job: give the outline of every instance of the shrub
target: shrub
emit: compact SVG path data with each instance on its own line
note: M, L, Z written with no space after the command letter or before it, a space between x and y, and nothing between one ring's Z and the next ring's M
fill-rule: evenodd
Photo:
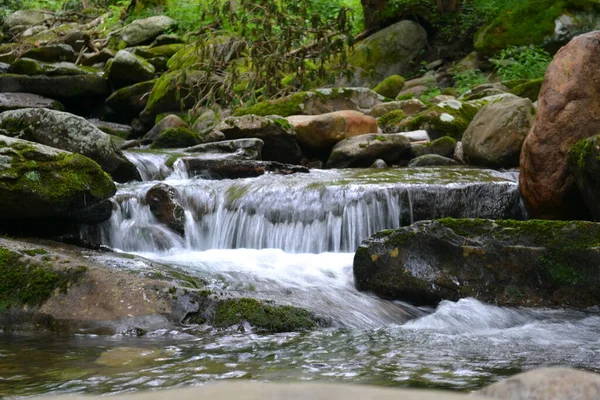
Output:
M498 58L493 60L496 70L503 80L510 80L525 79L530 80L543 78L546 70L552 59L549 53L540 47L534 46L511 46L501 51Z

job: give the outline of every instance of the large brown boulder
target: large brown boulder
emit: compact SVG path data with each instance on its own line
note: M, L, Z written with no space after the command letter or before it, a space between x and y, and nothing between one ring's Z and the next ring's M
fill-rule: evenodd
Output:
M575 218L585 207L567 165L567 153L576 142L600 133L600 69L597 64L600 59L600 31L595 31L575 38L558 52L547 71L539 99L537 115L532 129L525 140L521 155L521 173L520 177L521 191L533 217L542 218Z

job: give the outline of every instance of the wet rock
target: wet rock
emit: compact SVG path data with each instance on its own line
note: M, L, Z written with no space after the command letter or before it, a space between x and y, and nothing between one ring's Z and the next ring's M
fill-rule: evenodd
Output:
M586 308L597 304L600 299L598 265L600 254L597 244L600 240L600 224L586 222L485 220L475 219L441 219L443 220L419 222L407 227L378 233L365 240L357 250L354 261L354 272L357 289L371 291L384 298L409 301L419 304L435 304L444 299L455 301L461 298L473 297L481 301L502 305Z
M379 118L388 113L393 111L400 110L406 115L414 115L424 110L426 107L424 103L418 99L409 99L407 100L403 100L384 103L376 105L371 109L370 115L375 118Z
M154 77L155 71L154 66L142 58L124 50L120 50L112 59L107 62L105 70L105 76L112 81L122 83L126 82L130 83L135 82L142 82L150 80Z
M388 167L387 163L384 160L378 159L368 168L381 169L389 168Z
M4 112L0 114L0 129L5 129L9 136L27 140L84 155L94 160L117 181L122 182L133 180L139 180L139 174L136 168L117 148L109 136L84 119L68 113L45 109L30 109L24 109Z
M594 136L577 143L569 152L569 168L577 186L594 220L600 221L600 187L598 179L600 172L600 136Z
M414 158L429 154L435 154L439 155L443 157L452 158L454 154L455 149L457 141L450 137L446 136L427 143L413 144L411 150L413 158Z
M600 54L600 32L593 32L575 38L558 52L547 71L540 95L536 118L533 126L524 143L520 159L521 171L520 179L521 191L533 217L564 219L580 216L585 208L567 164L567 154L571 146L583 139L596 135L600 132L600 98L597 94L600 89L600 71L596 67Z
M172 187L161 183L151 188L146 195L145 200L155 218L161 223L165 225L174 231L182 235L184 234L185 220L185 211L178 200L177 191Z
M45 108L62 111L64 107L60 102L34 94L26 93L0 93L0 112L25 108Z
M501 101L489 104L479 111L465 132L462 138L464 153L470 164L494 168L510 168L518 166L522 146L534 120L535 111L532 103L529 99L515 98L507 98Z
M50 63L61 62L76 62L77 56L72 47L66 44L56 44L54 45L49 45L33 48L23 53L21 57Z
M235 139L256 138L261 139L264 143L262 154L264 160L295 164L299 163L302 155L297 142L297 136L293 126L287 120L274 116L266 118L253 115L246 115L239 117L231 117L224 120L218 125L216 130L224 134L226 139Z
M136 20L124 28L120 34L122 39L128 47L152 42L155 39L161 34L175 27L176 25L176 21L166 16L155 16L147 18Z
M371 133L378 133L377 121L371 117L356 111L340 111L316 116L292 116L287 119L295 127L298 143L306 154L318 156L328 155L331 150L336 143L344 139L355 136Z
M256 160L262 160L262 149L265 143L260 139L239 139L235 140L229 140L206 143L191 147L185 150L186 153L196 153L205 154L203 153L230 155L235 159Z
M147 103L149 95L155 83L155 79L151 81L143 82L130 86L125 87L118 90L111 94L106 100L106 104L113 112L127 119L135 118L140 112L142 112Z
M46 218L50 217L73 218L75 213L100 202L114 195L116 188L110 177L93 161L86 157L35 143L0 135L0 194L3 206L0 212L0 218Z
M159 359L163 359L169 356L167 352L161 349L154 348L132 347L116 347L105 351L94 361L96 364L108 367L117 367L140 368L147 366L150 366Z
M542 368L531 371L524 372L495 383L477 392L480 395L503 400L541 400L545 399L562 400L589 400L597 397L600 392L600 376L595 373L565 368Z
M425 155L419 156L411 160L408 165L410 167L422 167L445 166L454 166L459 164L456 161L450 158L444 157L437 154L427 154Z
M16 75L11 74L7 75L0 75L0 92L23 92L47 96L63 98L84 98L98 96L106 96L110 94L110 88L107 80L97 75L56 76L52 77L41 75L36 76Z
M262 102L249 107L236 110L234 114L236 116L252 114L261 116L276 115L283 117L299 115L317 115L344 110L352 110L356 111L367 112L376 105L381 104L384 98L373 91L366 88L359 87L355 88L344 88L320 89L308 92L301 92L276 100Z
M326 164L326 168L352 168L367 167L371 165L379 159L383 160L386 164L397 164L402 160L408 160L410 153L410 142L405 136L398 134L381 135L375 134L366 134L345 139L338 142L334 147Z
M44 62L26 58L21 58L14 63L13 63L9 69L9 73L14 74L20 74L30 76L42 75L50 77L55 76L88 75L96 72L94 71L80 67L72 63L66 62L46 63Z
M454 151L454 158L458 163L462 164L466 164L466 161L463 148L463 145L461 141L457 141Z
M270 161L232 160L207 159L191 157L180 158L189 174L196 176L200 176L206 179L233 179L255 177L260 176L268 172L287 175L294 173L309 173L308 168L296 165L286 164Z
M403 75L411 70L411 63L424 47L427 39L427 33L420 25L412 21L404 20L381 30L355 45L354 49L348 56L348 61L351 67L356 71L352 79L354 84L371 86L385 78L394 74Z

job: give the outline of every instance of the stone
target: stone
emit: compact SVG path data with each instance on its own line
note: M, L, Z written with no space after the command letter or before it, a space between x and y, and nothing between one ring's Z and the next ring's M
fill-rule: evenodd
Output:
M155 71L154 66L144 59L124 50L120 50L115 56L115 57L108 61L105 68L105 77L111 81L137 83L150 80L154 77Z
M348 63L355 71L352 80L353 84L372 86L386 77L393 75L402 75L412 70L412 62L425 46L427 39L427 34L424 28L415 22L407 20L403 20L379 31L357 44L348 56Z
M149 95L156 81L157 80L151 80L122 88L111 94L106 100L106 105L115 113L129 120L137 116L141 112L143 111L147 103Z
M596 398L600 395L600 376L596 373L566 368L542 368L517 374L501 381L490 385L475 393L479 395L502 400L542 400L546 399L561 400L588 400Z
M295 127L298 143L306 154L311 155L328 155L335 144L344 139L354 136L378 132L377 122L374 118L356 111L340 111L336 112L315 116L306 116L302 117L294 116L287 119Z
M0 92L23 92L47 96L62 98L84 98L109 95L111 91L107 80L97 75L54 76L50 77L42 75L34 76L8 74L6 75L0 75Z
M60 102L34 94L28 93L0 93L0 112L25 108L44 108L62 111L64 107Z
M408 163L408 167L423 167L446 166L455 166L459 164L455 160L436 154L427 154L425 155L419 156L413 159Z
M263 175L268 172L286 175L296 173L309 173L309 169L301 166L281 163L273 161L238 160L220 159L208 159L200 157L193 157L191 156L178 159L183 163L187 172L191 175L213 180L228 179L235 179L255 177Z
M283 117L287 117L295 115L317 115L344 110L353 110L368 113L369 110L382 103L385 98L371 90L359 87L357 88L344 88L318 89L308 92L302 92L287 96L280 99L261 102L249 107L236 110L234 114L236 116L251 114L262 116L275 115Z
M152 143L154 141L165 131L168 129L177 128L185 128L189 129L189 125L182 119L179 116L170 114L166 116L162 119L147 133L142 137L142 142L146 144Z
M598 266L600 259L600 224L574 221L530 221L463 219L446 219L418 222L410 226L381 232L371 236L361 244L355 255L353 268L357 288L362 291L370 291L383 298L413 302L419 305L434 305L443 300L456 301L471 296L483 302L506 306L539 307L569 307L581 309L597 305L600 298Z
M453 100L457 100L454 96L448 95L437 95L430 100L430 102L434 104L438 104L449 101Z
M491 96L504 94L509 92L509 89L501 83L485 83L474 87L461 95L457 100L463 101L467 101L480 99Z
M457 141L450 137L446 136L435 140L431 142L425 143L414 144L411 149L412 157L414 158L429 154L436 154L448 158L453 158Z
M155 218L160 222L179 234L183 235L185 226L185 210L178 200L177 191L172 187L163 183L161 183L149 189L146 195L145 200Z
M151 45L151 48L167 45L174 44L183 44L185 43L183 39L179 36L175 34L162 34L157 37Z
M29 76L42 75L50 77L55 76L87 75L95 74L95 70L86 69L69 62L46 63L41 61L25 58L21 58L9 66L9 73L25 75Z
M402 135L408 138L411 143L428 143L430 142L430 138L426 130L419 130L417 131L405 132L399 133ZM446 136L440 139L446 138L450 138Z
M1 219L66 218L75 218L77 212L99 203L115 194L116 188L111 178L93 161L86 157L28 141L0 135L0 195L2 199Z
M175 128L170 128L163 130L157 138L153 142L150 147L151 149L172 148L185 148L197 145L202 142L201 137L190 129L185 127L177 127Z
M155 39L160 35L169 30L174 28L177 24L176 21L166 16L154 16L148 18L136 20L122 29L120 34L122 39L128 47L152 42Z
M235 159L256 160L262 160L262 149L264 146L264 142L260 139L239 139L235 140L227 140L201 144L184 150L185 153L196 153L205 154L203 153L228 155Z
M130 139L134 135L134 131L132 127L128 125L120 124L112 122L97 120L99 119L91 119L87 121L89 122L98 128L102 131L110 135L118 137L124 139Z
M71 46L66 44L55 44L53 45L48 45L40 47L36 47L29 50L22 54L22 58L32 59L50 63L57 62L76 62L77 56Z
M375 92L387 98L395 99L400 92L403 88L405 83L405 79L399 75L393 75L386 78L377 85L373 90Z
M435 105L429 109L409 118L403 120L395 127L399 131L405 131L426 130L431 138L436 139L445 136L450 136L456 140L460 140L463 134L481 107L480 106L453 100Z
M568 165L577 187L582 196L584 201L594 220L600 221L600 187L598 179L600 172L600 136L596 135L588 139L584 139L571 148L568 157Z
M196 120L192 126L192 130L202 137L206 136L214 129L215 129L219 122L219 118L214 111L209 109L203 112Z
M105 48L97 53L96 52L92 53L84 53L81 60L81 64L87 66L92 66L98 64L105 64L116 55L111 49Z
M417 114L425 109L426 107L424 103L418 99L409 99L405 100L389 102L376 105L371 109L370 115L375 118L379 118L388 113L393 111L400 110L406 115L413 115Z
M540 95L535 122L523 145L520 162L521 170L520 180L521 192L533 218L544 218L567 219L578 216L585 208L567 164L568 151L573 145L583 139L596 135L600 132L600 70L595 67L600 56L600 32L592 32L577 37L559 51L548 68Z
M396 100L404 100L408 98L409 97L418 97L420 96L428 90L429 90L429 87L424 85L420 85L404 89L400 92L396 98Z
M9 30L12 28L19 26L30 26L42 23L52 15L42 12L44 11L30 10L18 10L7 16L5 20L3 26L5 30Z
M41 109L30 108L4 112L0 114L0 129L6 130L9 136L34 142L58 148L87 156L95 161L118 182L126 182L132 180L139 180L139 173L135 167L122 153L112 141L110 135L106 134L84 119L68 113L41 108Z
M373 162L373 164L368 168L379 169L383 169L388 168L388 167L387 163L384 160L378 159Z
M282 163L298 164L302 156L297 140L297 135L293 125L285 119L274 116L267 118L254 115L247 115L238 117L231 117L224 120L217 126L216 130L224 134L226 139L237 139L256 138L261 139L264 143L262 154L263 160L283 162Z
M532 102L536 102L538 99L542 84L543 84L543 79L534 79L536 80L531 80L520 84L511 89L511 93L517 96L527 98L531 100Z
M480 166L494 168L507 168L518 167L522 145L533 124L535 111L531 100L522 98L508 98L498 102L489 104L479 111L463 135L462 139L464 154L470 164Z
M383 160L387 164L398 164L399 161L409 159L410 151L410 142L406 137L400 134L379 135L377 134L363 134L365 135L355 136L339 141L333 148L326 164L326 168L367 168L379 159Z
M396 133L400 129L396 128L408 117L402 110L396 110L387 113L380 117L377 121L378 125L382 132L387 133Z

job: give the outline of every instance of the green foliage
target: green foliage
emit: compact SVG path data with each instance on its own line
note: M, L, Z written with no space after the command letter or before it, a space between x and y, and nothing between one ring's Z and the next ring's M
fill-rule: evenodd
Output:
M496 70L503 80L509 80L524 79L531 80L543 78L546 70L553 58L542 48L534 46L523 46L521 47L511 46L500 52L499 58L493 61Z
M454 76L455 85L454 85L459 95L466 92L475 86L486 83L487 80L480 70L467 70L459 73Z

